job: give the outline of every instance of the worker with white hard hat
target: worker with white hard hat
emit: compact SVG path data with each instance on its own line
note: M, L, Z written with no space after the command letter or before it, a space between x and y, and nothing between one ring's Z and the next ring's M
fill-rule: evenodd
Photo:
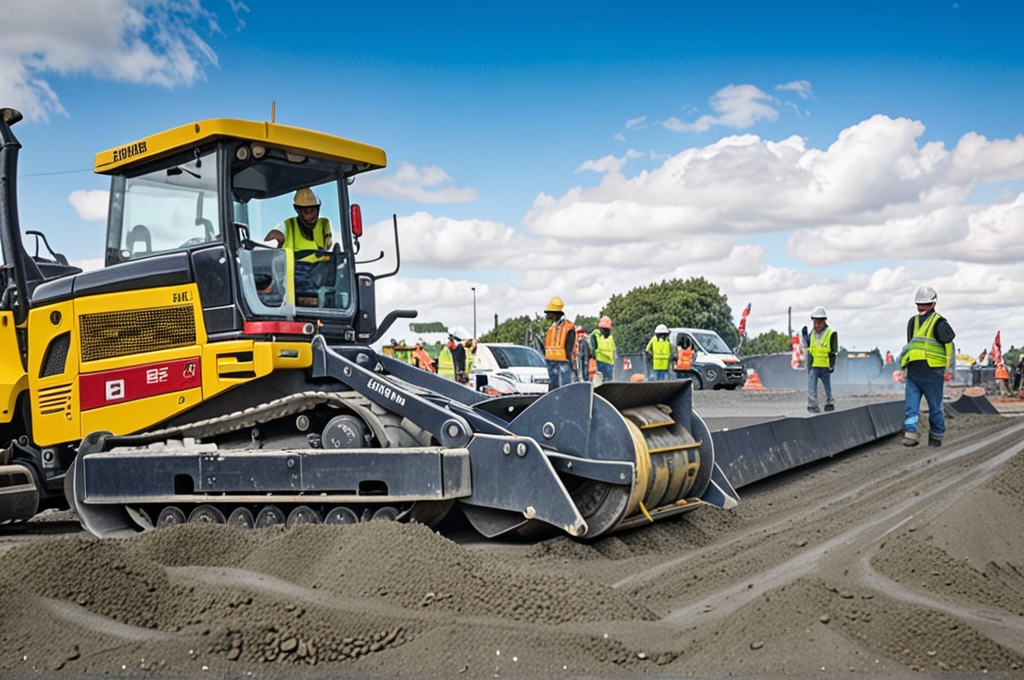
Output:
M571 383L573 379L572 361L576 340L576 336L573 323L564 318L564 304L560 297L552 297L544 311L546 319L552 323L545 336L545 356L549 377L549 391Z
M671 351L671 344L669 340L669 330L665 324L658 324L652 337L645 348L646 355L652 366L652 380L667 380Z
M946 319L936 312L937 292L929 286L923 285L917 291L914 301L917 307L917 314L909 319L907 327L907 341L900 356L900 365L903 369L902 380L906 382L905 395L904 446L915 446L919 443L918 426L920 415L920 404L922 397L927 401L929 416L929 430L928 445L941 446L945 428L942 401L944 383L951 375L955 352L952 342L955 337L955 333Z
M805 333L807 338L808 400L808 412L817 414L820 410L817 391L818 381L822 383L825 393L824 411L833 411L835 407L831 387L831 374L834 372L838 350L838 334L827 323L827 313L823 307L818 306L811 313L813 329L809 333Z

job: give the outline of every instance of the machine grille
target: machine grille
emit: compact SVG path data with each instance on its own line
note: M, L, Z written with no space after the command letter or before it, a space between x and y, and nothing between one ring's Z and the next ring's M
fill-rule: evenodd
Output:
M71 384L62 384L40 389L38 395L38 399L40 414L47 415L63 412L70 402L72 394Z
M194 311L191 305L140 310L82 315L80 319L82 358L84 362L190 345L196 343L196 333Z
M46 377L60 374L64 372L68 353L70 345L70 333L63 333L52 340L47 350L40 377Z

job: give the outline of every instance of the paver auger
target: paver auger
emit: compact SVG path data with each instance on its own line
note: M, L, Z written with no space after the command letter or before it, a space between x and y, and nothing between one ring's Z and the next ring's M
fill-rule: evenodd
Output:
M386 167L383 150L325 134L269 122L217 119L191 123L96 155L95 171L112 176L104 269L82 272L53 251L39 232L34 257L24 247L16 208L17 111L2 109L0 209L4 291L0 307L0 385L2 452L0 472L0 520L22 520L43 508L70 502L86 528L97 536L114 536L185 522L224 522L250 527L307 522L352 523L380 517L437 524L457 502L473 526L485 536L529 535L556 528L585 539L711 504L730 508L737 495L716 465L709 431L692 409L690 382L573 384L539 397L519 395L493 398L376 352L371 347L396 320L416 313L397 309L376 323L375 282L399 271L396 221L395 270L381 275L357 269L362 213L348 195L359 173ZM261 239L293 214L292 196L312 187L336 230L334 243L308 250L271 247Z

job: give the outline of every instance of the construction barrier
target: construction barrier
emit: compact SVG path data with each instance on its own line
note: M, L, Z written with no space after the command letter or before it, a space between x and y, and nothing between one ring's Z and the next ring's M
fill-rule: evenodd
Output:
M902 431L904 416L904 402L900 400L883 402L808 417L780 419L745 427L712 432L715 461L735 489L807 463L813 462Z

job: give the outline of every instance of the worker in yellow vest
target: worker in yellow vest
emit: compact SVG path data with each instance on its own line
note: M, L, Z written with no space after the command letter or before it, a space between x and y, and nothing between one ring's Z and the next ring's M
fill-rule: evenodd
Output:
M297 216L287 218L284 222L284 231L273 229L266 235L264 241L275 241L278 247L288 248L295 253L294 274L296 304L302 306L318 306L319 302L318 296L321 279L326 278L325 267L329 266L329 252L332 247L332 232L329 220L319 215L321 204L319 197L309 188L301 188L294 194L293 205Z
M929 418L929 433L928 442L930 446L941 446L945 430L942 399L946 374L951 372L955 352L952 344L955 334L946 319L936 312L937 292L929 286L921 286L915 296L917 314L909 319L907 327L908 342L901 353L900 364L904 370L902 378L906 383L905 396L904 446L915 446L919 443L918 426L920 415L920 401L923 396L928 404Z
M564 318L564 305L560 297L553 297L544 311L546 319L552 323L545 336L545 356L549 377L549 391L571 383L573 378L572 361L576 340L573 323Z
M655 334L648 343L645 349L646 355L652 366L652 380L667 380L669 365L671 357L671 344L668 338L669 330L665 324L659 324L655 330Z
M595 362L596 372L594 378L595 385L612 381L616 349L614 338L611 333L612 321L608 315L601 317L597 329L590 337L591 346Z
M811 313L813 328L809 333L807 350L808 354L808 411L812 413L820 412L817 390L818 380L822 382L825 392L826 401L824 411L833 411L835 407L831 387L831 375L835 368L838 349L838 335L827 324L827 315L824 307L818 306Z
M437 371L438 375L454 380L456 379L455 364L453 354L453 350L455 346L454 340L450 337L447 344L443 347L438 356L437 363Z

